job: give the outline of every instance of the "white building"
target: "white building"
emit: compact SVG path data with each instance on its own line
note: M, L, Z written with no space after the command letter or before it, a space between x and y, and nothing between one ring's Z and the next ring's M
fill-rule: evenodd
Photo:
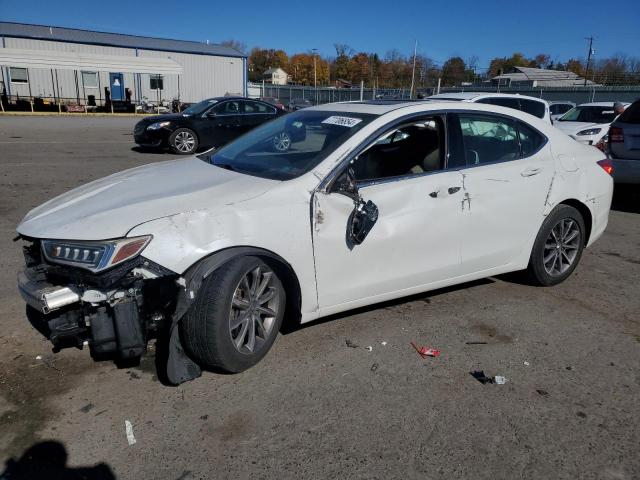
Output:
M265 82L270 83L274 85L287 85L289 79L289 75L281 68L278 67L274 68L270 68L263 72L263 78Z
M550 87L560 87L585 86L585 79L570 71L562 71L529 67L514 67L512 72L499 75L492 78L491 83L496 85L505 86ZM587 79L586 85L591 86L598 85Z
M133 103L145 97L154 101L159 98L169 101L179 99L184 102L195 102L203 99L227 94L246 95L246 55L231 47L206 43L118 34L36 25L0 22L0 93L4 91L10 98L23 97L41 97L59 99L85 104L90 95L98 102L104 101L107 87L112 100L126 100L128 95Z

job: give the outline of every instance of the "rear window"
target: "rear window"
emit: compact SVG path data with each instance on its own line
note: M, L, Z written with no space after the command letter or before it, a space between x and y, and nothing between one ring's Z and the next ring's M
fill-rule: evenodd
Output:
M518 122L518 128L520 140L521 154L522 157L526 157L531 155L538 151L547 139L542 134L522 122Z
M539 118L544 118L545 114L545 105L544 103L533 100L524 99L520 99L521 109L523 111Z
M557 121L587 122L585 123L611 123L616 117L616 115L613 106L577 106L569 111Z
M625 110L619 117L619 121L626 123L636 124L640 124L640 101L636 101Z

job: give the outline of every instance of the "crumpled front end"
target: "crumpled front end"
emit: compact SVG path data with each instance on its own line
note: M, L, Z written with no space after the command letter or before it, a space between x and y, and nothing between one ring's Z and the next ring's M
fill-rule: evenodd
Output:
M43 251L43 240L26 239L28 244L23 248L27 268L18 273L18 288L27 305L27 316L34 327L51 341L56 351L68 347L89 348L93 358L134 359L145 353L148 341L158 335L166 319L170 319L174 309L179 287L176 283L178 275L138 255L103 271L96 272L83 268L49 261Z

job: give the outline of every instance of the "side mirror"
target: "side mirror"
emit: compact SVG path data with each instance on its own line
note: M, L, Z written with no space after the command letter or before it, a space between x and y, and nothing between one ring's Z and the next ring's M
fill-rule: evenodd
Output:
M361 198L348 219L347 243L351 249L356 245L360 245L369 233L377 221L378 217L378 207L370 200L365 203Z

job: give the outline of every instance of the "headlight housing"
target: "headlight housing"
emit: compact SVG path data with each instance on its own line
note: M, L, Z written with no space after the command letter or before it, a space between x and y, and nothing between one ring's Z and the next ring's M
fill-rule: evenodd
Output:
M591 128L593 129L588 129L577 132L577 135L581 136L594 135L599 133L603 130L600 128Z
M42 249L44 257L50 262L77 267L97 272L107 269L135 257L141 253L153 237L149 235L144 236L101 241L82 241L42 240Z
M161 122L157 122L153 123L148 126L147 125L147 130L158 130L162 128L167 127L171 125L171 121L163 121Z

